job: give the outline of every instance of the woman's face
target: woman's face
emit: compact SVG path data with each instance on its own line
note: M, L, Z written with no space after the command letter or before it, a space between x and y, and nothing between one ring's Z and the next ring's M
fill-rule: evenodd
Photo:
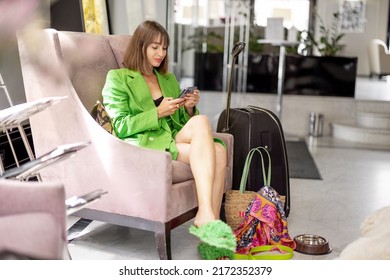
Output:
M148 63L153 67L159 67L162 62L164 59L167 53L167 47L161 43L161 36L159 36L156 40L147 47L146 54Z

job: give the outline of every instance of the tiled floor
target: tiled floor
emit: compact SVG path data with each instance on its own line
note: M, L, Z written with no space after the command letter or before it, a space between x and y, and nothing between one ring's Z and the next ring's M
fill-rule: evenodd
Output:
M390 149L379 149L375 147L355 145L327 137L306 139L310 150L322 176L323 180L290 179L291 197L291 212L288 218L289 233L293 237L299 234L308 233L320 235L328 239L332 250L330 254L316 256L294 253L294 259L313 259L317 260L337 258L345 246L360 236L359 227L364 218L375 210L390 204L390 189L388 185L390 181ZM91 260L132 259L159 259L154 244L154 233L105 224L94 221L82 232L80 237L72 241L69 245L70 254L74 260L87 259ZM172 235L172 258L178 260L199 259L196 249L198 240L187 232L191 221L173 230ZM390 101L390 82L359 78L357 82L356 98L363 100L372 99ZM71 216L68 221L69 226L73 225L77 219Z

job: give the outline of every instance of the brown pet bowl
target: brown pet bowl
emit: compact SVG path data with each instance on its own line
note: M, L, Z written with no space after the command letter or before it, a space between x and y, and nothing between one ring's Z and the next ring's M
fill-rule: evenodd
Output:
M329 243L326 239L320 236L312 234L302 234L294 237L294 241L296 242L296 247L295 251L306 254L315 255L320 255L327 254L331 252L331 247L330 249Z

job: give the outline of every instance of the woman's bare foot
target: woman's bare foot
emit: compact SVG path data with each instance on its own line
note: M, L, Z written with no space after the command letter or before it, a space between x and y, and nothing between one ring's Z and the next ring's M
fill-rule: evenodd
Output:
M196 215L194 221L194 225L198 227L199 227L207 223L212 221L217 220L214 215L212 211L212 210L205 212L207 211L203 211L199 210Z

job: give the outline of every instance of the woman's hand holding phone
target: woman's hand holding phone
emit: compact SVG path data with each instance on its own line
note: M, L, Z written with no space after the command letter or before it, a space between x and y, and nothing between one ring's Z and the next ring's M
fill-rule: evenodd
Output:
M195 90L197 90L197 87L188 87L183 90L182 91L178 98L185 98L187 95L188 94L194 93Z
M186 93L185 94L185 100L184 105L188 114L188 115L193 116L195 112L194 107L198 104L199 100L199 89L198 91L197 87L189 87L191 88L186 88L188 89ZM185 91L184 89L183 91Z
M178 109L184 105L188 114L191 116L194 114L194 108L197 104L199 100L199 90L195 87L188 87L182 91L178 98L173 99L172 97L164 98L160 105L157 108L158 118L160 118L171 115L177 111Z
M171 115L177 111L183 105L185 101L184 101L181 99L177 98L175 99L171 97L166 97L168 98L164 98L158 107L157 106L158 118L160 118L165 117Z

